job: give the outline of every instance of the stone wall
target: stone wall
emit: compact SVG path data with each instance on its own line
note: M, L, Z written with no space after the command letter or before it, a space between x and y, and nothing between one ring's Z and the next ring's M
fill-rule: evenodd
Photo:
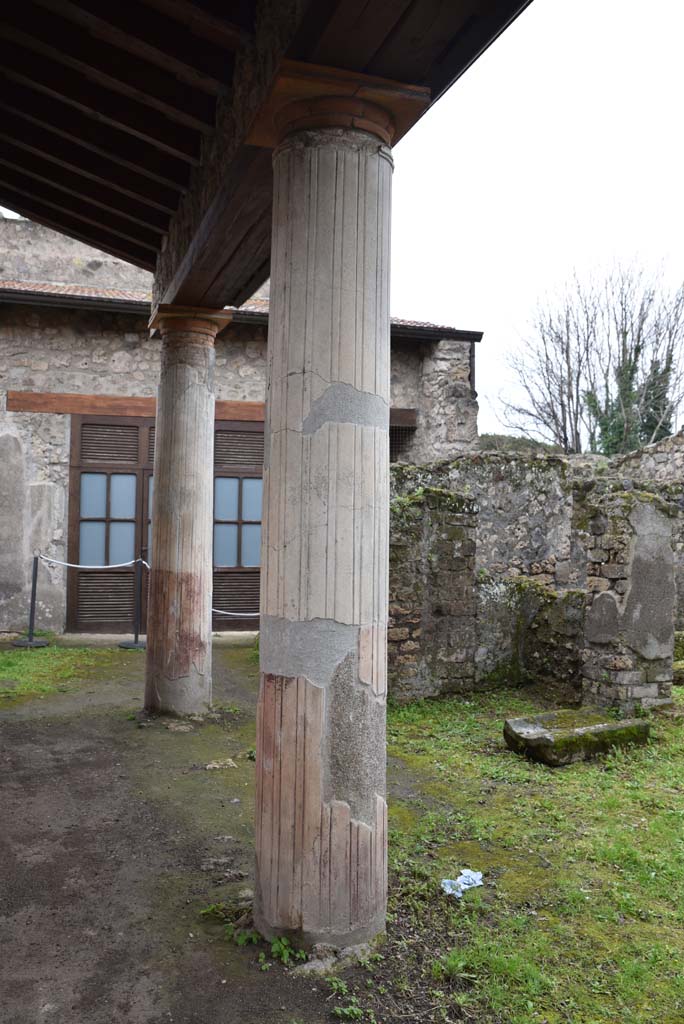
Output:
M393 467L392 537L398 541L391 564L390 597L405 619L395 621L390 676L393 691L398 698L529 682L564 687L570 697L626 708L669 700L671 693L674 590L673 554L682 519L679 505L672 501L672 485L651 485L650 491L586 461L555 457L477 453L425 467ZM450 555L442 539L449 502L470 500L468 539L475 542L468 559ZM419 641L403 651L400 644L414 640L410 628L417 627L421 639L432 628L430 645ZM424 496L441 495L441 504ZM407 597L417 594L413 609Z
M62 561L67 559L67 525L70 448L70 419L68 415L7 412L6 397L8 390L137 396L155 396L159 372L160 340L149 336L146 318L118 313L0 304L0 443L4 454L0 488L0 528L3 532L3 554L0 558L0 629L9 630L25 624L30 583L30 562L35 549ZM259 326L234 325L217 343L216 393L219 399L264 401L265 329ZM66 589L64 569L43 565L39 573L38 618L39 626L59 631L64 628Z
M0 215L0 280L7 280L75 284L96 288L129 290L152 294L152 274L108 254L26 219L5 218Z
M14 540L0 565L0 631L24 624L28 599L30 557L36 548L59 560L66 561L70 428L69 415L7 412L6 395L8 390L134 396L155 396L159 373L160 339L148 335L146 317L124 313L15 304L0 304L0 441L6 449L5 471L0 479L0 518ZM266 326L233 324L216 340L216 398L243 401L264 401L265 392ZM429 414L430 400L422 388L425 345L392 346L392 405L419 409L416 450L428 451L423 417ZM62 630L65 622L65 577L60 567L42 568L40 573L39 620L41 627ZM457 343L454 374L464 374L469 344ZM453 414L474 424L474 414L456 404ZM3 231L15 224L28 222L3 221ZM40 273L50 273L45 265Z
M410 444L397 460L409 464L420 464L452 457L460 451L472 451L477 442L477 421L478 407L472 379L472 369L474 358L474 343L451 338L445 338L438 341L420 343L394 342L392 349L392 402L393 406L416 408L418 425Z
M403 699L472 690L474 682L476 642L474 589L476 504L469 498L437 488L419 486L415 490L395 495L391 503L390 534L390 590L388 644L388 672L394 697Z
M582 689L586 702L630 710L637 706L651 706L671 700L674 633L673 612L675 595L673 566L672 521L677 515L676 507L647 492L622 491L616 486L598 489L584 498L582 532L586 550L590 587L588 592L582 656Z
M659 442L614 460L615 472L628 482L647 489L656 484L660 493L679 506L683 513L673 524L674 565L676 598L675 613L675 629L684 631L684 433L680 432Z

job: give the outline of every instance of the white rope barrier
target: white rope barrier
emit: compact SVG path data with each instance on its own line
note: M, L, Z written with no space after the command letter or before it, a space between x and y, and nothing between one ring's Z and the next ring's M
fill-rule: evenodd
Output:
M128 567L140 563L149 570L150 566L144 559L139 558L123 563L119 563L107 565L85 565L65 562L44 555L39 553L38 557L43 561L51 565L58 565L70 568L92 570L118 568Z
M238 613L234 612L224 611L212 608L212 613L229 617L238 618L260 618L260 613L250 613L242 612Z
M126 562L103 566L89 565L85 565L61 561L39 553L38 557L43 561L51 565L58 565L69 568L90 570L119 568L128 567L140 563L150 571L150 565L144 559L139 558ZM234 618L260 618L260 613L234 612L224 611L212 608L211 610L213 614Z

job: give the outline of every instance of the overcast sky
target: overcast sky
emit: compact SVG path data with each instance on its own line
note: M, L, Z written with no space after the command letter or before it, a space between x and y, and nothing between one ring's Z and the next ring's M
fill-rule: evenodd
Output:
M536 0L416 126L395 151L393 230L392 313L485 332L476 356L481 432L502 430L495 416L498 393L511 389L504 361L511 348L519 344L539 296L561 286L576 267L580 272L621 259L663 269L672 280L684 278L684 146L682 142L684 3L678 0Z

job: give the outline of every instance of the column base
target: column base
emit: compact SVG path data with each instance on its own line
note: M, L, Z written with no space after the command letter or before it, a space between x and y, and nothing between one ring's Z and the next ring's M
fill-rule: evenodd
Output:
M351 947L363 946L376 941L384 935L386 928L386 921L384 913L371 923L345 933L296 929L275 928L255 907L253 917L255 929L269 942L282 937L287 938L295 949L302 949L308 952L318 945L324 946L339 955Z

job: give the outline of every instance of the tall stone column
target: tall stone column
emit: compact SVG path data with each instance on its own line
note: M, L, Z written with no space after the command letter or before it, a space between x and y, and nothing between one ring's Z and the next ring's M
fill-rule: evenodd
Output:
M181 715L206 711L211 706L211 623L214 413L215 402L213 385L215 333L229 317L221 311L162 308L151 324L160 328L162 339L161 370L156 415L150 587L147 616L147 641L145 707L148 711Z
M337 98L286 106L279 119L284 137L274 152L274 200L269 325L262 559L261 678L257 731L256 881L255 920L264 935L286 934L305 946L322 942L341 947L367 941L384 930L386 903L385 711L388 577L389 270L392 157L387 143L387 114L372 104Z

